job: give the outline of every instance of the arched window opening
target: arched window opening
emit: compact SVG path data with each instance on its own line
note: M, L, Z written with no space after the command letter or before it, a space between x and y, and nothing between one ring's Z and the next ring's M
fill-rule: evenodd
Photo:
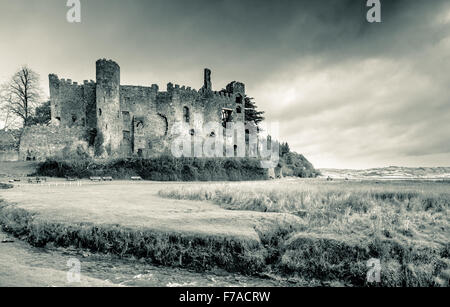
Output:
M160 113L157 114L163 119L165 125L165 129L164 136L167 136L168 132L168 120L166 116Z
M142 120L137 120L136 126L138 129L142 129L144 126L144 124Z
M239 94L236 98L236 103L241 104L242 104L243 100L243 97L240 95Z

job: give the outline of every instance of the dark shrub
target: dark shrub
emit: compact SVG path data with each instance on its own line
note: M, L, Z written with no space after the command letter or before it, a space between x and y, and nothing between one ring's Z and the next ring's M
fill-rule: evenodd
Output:
M143 159L137 158L108 160L104 161L88 159L73 159L69 160L49 159L39 165L37 171L36 175L40 176L57 177L69 177L88 178L91 176L111 176L117 179L127 179L133 176L138 175L147 180L164 181L229 181L252 180L262 180L267 179L267 170L261 168L259 160L247 158L176 158L169 156L162 156L157 158Z

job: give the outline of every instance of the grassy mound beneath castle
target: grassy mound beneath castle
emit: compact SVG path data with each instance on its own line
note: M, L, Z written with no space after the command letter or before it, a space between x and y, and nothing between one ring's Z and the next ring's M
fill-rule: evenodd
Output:
M313 165L302 155L295 152L290 152L286 153L282 153L280 156L279 168L280 166L282 171L283 176L295 177L306 178L315 178L320 175L320 171L315 169Z
M42 176L66 178L67 177L88 178L92 176L111 176L115 179L128 179L132 176L141 176L144 180L163 181L233 181L256 180L264 180L268 178L268 173L266 169L261 168L259 160L248 158L234 158L230 159L222 158L209 158L205 159L193 158L176 158L168 156L147 159L139 159L135 158L129 159L99 160L89 159L71 159L67 160L52 158L40 163L37 169L36 175Z

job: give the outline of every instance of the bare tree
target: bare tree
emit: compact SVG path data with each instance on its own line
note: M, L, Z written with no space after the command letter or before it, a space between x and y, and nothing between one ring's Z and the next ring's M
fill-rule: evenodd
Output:
M2 97L0 97L0 130L3 130L16 129L20 128L20 124L17 116L14 116L11 111L6 101L2 100L1 101Z
M9 82L7 82L1 86L1 90L2 112L6 118L2 120L7 124L12 125L17 118L23 122L23 127L27 126L30 118L33 114L34 108L39 105L42 94L40 86L40 82L39 75L25 65L19 71L14 74Z

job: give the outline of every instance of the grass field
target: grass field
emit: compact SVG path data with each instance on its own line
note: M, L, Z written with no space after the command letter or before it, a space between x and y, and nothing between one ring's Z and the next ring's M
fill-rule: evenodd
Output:
M269 182L207 183L139 183L119 182L96 184L84 182L82 186L35 186L26 184L0 192L7 205L0 209L0 223L5 230L18 236L37 246L43 246L48 243L87 248L97 252L136 256L158 264L206 270L216 267L235 272L272 275L326 282L335 282L340 285L366 286L367 261L371 258L381 259L382 267L382 286L448 286L450 257L449 200L449 184L436 182L374 182L307 180L285 180Z
M385 285L448 285L449 274L450 230L449 226L450 184L446 182L401 182L347 181L329 182L316 180L312 181L301 181L295 180L266 183L213 184L199 185L193 188L175 187L161 190L159 195L166 198L211 201L228 210L252 210L262 212L280 212L292 214L300 218L300 231L293 230L277 243L283 245L278 261L278 267L286 272L317 278L351 280L353 284L362 284L365 261L370 258L380 258L383 264Z
M40 214L36 218L51 222L64 223L76 222L114 225L118 224L125 227L142 227L146 229L175 233L210 235L234 237L255 242L259 240L256 229L270 225L277 227L281 224L297 223L299 219L294 216L286 214L266 214L252 211L244 212L228 211L208 202L173 200L163 199L157 195L158 191L174 186L194 187L194 184L132 183L124 181L118 181L111 183L91 184L87 182L80 186L64 186L62 181L59 186L33 185L24 185L8 190L4 190L1 197L8 203L16 203L18 207Z
M305 232L321 234L348 235L364 237L378 235L382 235L403 241L424 242L431 246L437 246L448 243L450 231L449 224L450 183L428 182L348 182L304 181L296 180L294 181L280 181L268 183L210 184L205 185L169 187L160 191L159 195L166 198L211 201L226 209L233 210L249 210L261 212L277 212L293 214L301 218L302 227Z

